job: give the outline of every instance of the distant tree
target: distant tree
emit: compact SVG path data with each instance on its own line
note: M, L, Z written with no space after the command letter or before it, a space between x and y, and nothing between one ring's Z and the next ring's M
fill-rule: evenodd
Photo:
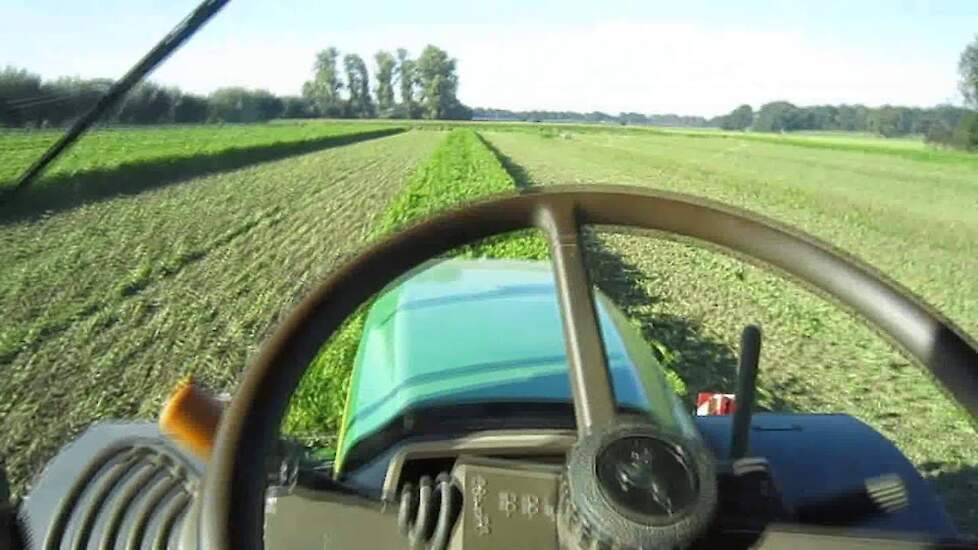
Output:
M314 74L313 79L303 84L302 95L313 102L321 116L332 117L341 116L343 108L340 96L342 86L336 66L339 55L338 50L332 46L317 53L314 65Z
M907 133L917 135L925 135L928 128L933 117L933 110L916 107L907 108L906 119L906 123L908 126Z
M958 66L960 77L959 87L966 101L974 107L978 108L978 35L976 35L973 41L965 48L960 57Z
M456 71L456 61L448 56L447 52L432 45L428 45L419 57L416 64L417 78L420 84L421 94L420 100L424 118L433 119L441 119L450 118L459 110L459 103L456 97L458 82Z
M189 94L182 94L174 101L172 116L172 121L176 123L198 123L207 121L208 111L208 103L206 98L200 96Z
M915 107L898 107L898 127L899 135L908 135L914 133L919 127L923 111L919 108Z
M37 107L42 106L36 104L50 98L45 98L42 92L40 76L23 69L8 66L0 72L0 126L20 126L30 123L39 123L37 115Z
M397 51L397 77L401 101L400 110L400 115L404 118L417 118L421 115L416 104L414 91L417 85L416 62L409 58L407 50L400 48Z
M316 116L316 110L314 105L307 98L291 96L281 98L283 105L282 118L291 119L312 118Z
M642 113L628 112L621 112L618 117L622 124L631 125L643 125L648 124L648 117ZM547 118L546 116L540 116L540 120Z
M349 54L344 57L344 66L347 78L347 86L349 94L346 112L347 116L363 118L369 118L374 116L374 109L369 90L369 77L366 66L362 58L356 54Z
M865 131L867 126L868 108L862 105L842 105L837 108L836 117L836 122L838 129L846 131Z
M39 116L43 118L43 125L63 125L71 122L93 107L98 100L112 84L112 80L104 79L84 79L76 77L60 77L52 81L45 82L42 86L42 92L48 97L52 97L49 103L44 103L40 108Z
M953 129L941 120L933 120L928 126L924 134L925 142L934 145L950 145L953 134Z
M928 116L934 120L944 123L947 127L952 129L957 128L961 121L974 111L960 107L944 104L946 105L939 105L929 110L925 116Z
M619 122L617 118L609 114L603 112L597 111L592 112L584 114L584 119L589 122L604 123L614 123Z
M522 111L514 111L501 109L476 108L472 110L474 118L482 120L507 120L577 122L599 122L633 124L646 124L664 126L677 126L700 127L707 126L709 121L703 117L695 116L684 116L673 114L661 114L621 113L617 116L597 112L591 113L583 113L571 111L546 111L542 110Z
M736 130L743 131L750 127L753 123L753 108L749 105L745 104L739 106L721 120L721 128L725 130Z
M469 107L456 100L450 106L446 113L446 119L453 120L472 120L474 111Z
M245 122L257 120L257 111L249 109L246 98L248 93L246 89L239 87L219 88L208 96L208 122Z
M679 126L702 127L707 126L708 122L704 117L694 116L684 116L672 114L649 114L648 119L650 124L665 126Z
M867 120L867 129L880 135L886 137L893 137L901 135L902 122L903 114L900 108L886 105L877 109L871 111Z
M208 97L209 107L209 113L208 120L214 122L227 122L244 123L264 121L280 116L283 109L282 100L265 90L250 90L239 87L220 88Z
M972 112L961 120L952 137L951 142L953 146L972 151L978 151L978 112Z
M942 105L932 109L924 111L922 116L926 126L924 133L925 141L930 144L978 151L978 112L949 105Z
M125 124L154 124L166 122L172 122L173 110L174 105L179 95L179 91L165 89L152 82L141 82L134 87L125 97L116 112L115 119L119 122Z
M255 103L258 114L258 121L265 121L277 118L282 115L284 108L283 100L266 90L262 89L251 90L251 98Z
M768 132L777 132L790 131L811 128L811 116L791 103L780 101L764 104L759 110L754 125L755 131Z
M377 83L376 93L378 110L381 116L390 116L395 103L394 98L393 77L397 62L393 56L387 51L378 51L375 55L376 68L375 76Z
M825 130L840 130L838 119L839 113L839 108L831 105L822 105L809 108L811 116L812 129Z

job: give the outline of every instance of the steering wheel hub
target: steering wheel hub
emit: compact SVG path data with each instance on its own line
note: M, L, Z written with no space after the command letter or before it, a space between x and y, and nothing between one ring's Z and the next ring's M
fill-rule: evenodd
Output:
M698 484L681 448L652 437L626 437L611 442L598 454L596 474L605 497L622 513L645 523L659 523L666 522L685 511L695 500Z
M715 470L711 456L699 440L660 430L654 425L636 421L610 427L581 438L569 453L566 468L561 481L558 524L561 540L571 548L646 548L682 546L693 541L710 522L716 503Z

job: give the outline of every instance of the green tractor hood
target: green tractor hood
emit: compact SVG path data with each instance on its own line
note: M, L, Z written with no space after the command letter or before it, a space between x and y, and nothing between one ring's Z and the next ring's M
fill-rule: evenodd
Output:
M422 411L426 408L488 403L571 403L566 354L552 270L548 262L453 259L429 263L396 281L379 296L369 311L356 359L338 444L337 471L361 443L383 430L389 433L406 411ZM652 412L655 417L668 420L687 416L675 413L680 404L647 344L621 313L599 290L596 302L617 401L621 407Z

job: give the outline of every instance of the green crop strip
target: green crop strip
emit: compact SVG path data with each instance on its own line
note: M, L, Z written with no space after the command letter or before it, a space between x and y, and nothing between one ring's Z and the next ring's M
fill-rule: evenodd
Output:
M512 191L516 185L497 158L470 129L456 129L450 132L428 160L416 170L403 189L377 222L372 235L374 239L381 238L443 210L490 195ZM360 312L351 317L323 349L310 367L293 397L284 430L294 435L315 440L324 433L334 433L339 427L350 377L368 306L364 305ZM456 256L498 258L545 259L549 256L547 245L542 237L524 232L497 236L452 252Z
M513 191L518 185L496 155L472 129L453 129L425 164L421 165L376 224L372 235L374 239L383 237L443 210L495 194ZM322 436L339 431L352 372L369 305L367 303L338 330L313 362L292 398L284 428L286 432L312 443L328 445L332 442ZM536 260L549 259L547 242L531 230L496 236L450 252L451 256ZM685 384L673 371L667 370L667 378L678 393L685 394Z

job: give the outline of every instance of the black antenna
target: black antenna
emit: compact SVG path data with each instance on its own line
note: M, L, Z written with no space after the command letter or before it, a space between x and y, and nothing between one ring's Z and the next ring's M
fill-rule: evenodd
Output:
M107 111L117 104L122 97L137 83L178 48L197 31L214 15L227 4L229 0L203 0L200 5L175 27L149 52L103 95L93 107L73 124L60 139L56 142L36 161L24 172L13 187L0 200L0 205L4 204L26 188L65 150L70 146Z

